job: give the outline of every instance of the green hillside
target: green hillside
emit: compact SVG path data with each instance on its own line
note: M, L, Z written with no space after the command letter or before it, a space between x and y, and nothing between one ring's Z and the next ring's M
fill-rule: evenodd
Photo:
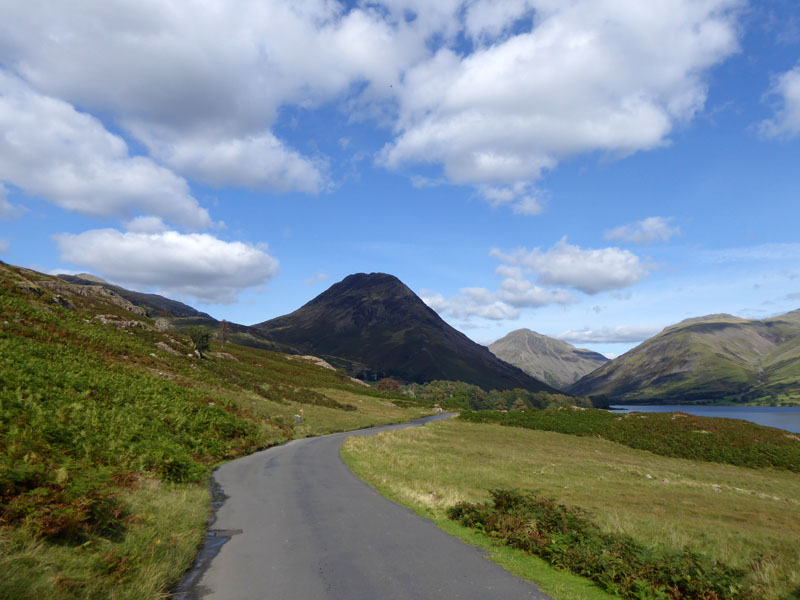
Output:
M0 263L0 552L0 598L153 598L164 592L190 564L202 540L209 511L207 479L213 465L297 437L406 420L431 412L398 396L380 393L352 380L346 373L318 366L309 360L228 343L222 348L216 339L203 359L193 352L190 340L161 320L149 318L144 308L101 286L74 285L53 277Z
M687 320L671 327L584 377L568 389L569 393L589 395L603 394L617 401L632 403L791 403L800 402L800 310L766 320L748 320L728 315L713 315Z

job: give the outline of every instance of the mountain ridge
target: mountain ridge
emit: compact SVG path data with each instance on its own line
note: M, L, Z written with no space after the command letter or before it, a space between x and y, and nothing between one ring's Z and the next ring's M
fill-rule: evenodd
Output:
M780 402L800 395L800 309L761 320L743 318L725 314L716 314L688 319L667 327L658 334L579 380L566 390L573 394L602 394L620 402L636 403L725 402Z

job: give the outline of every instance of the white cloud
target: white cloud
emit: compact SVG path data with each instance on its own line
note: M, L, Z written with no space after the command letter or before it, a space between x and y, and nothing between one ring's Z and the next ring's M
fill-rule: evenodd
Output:
M421 28L390 17L373 7L346 9L342 3L329 0L248 0L232 3L221 0L187 3L167 3L156 0L86 0L79 11L67 3L35 3L11 0L0 9L0 63L21 75L36 88L91 111L106 114L147 146L150 152L181 173L217 185L235 185L282 190L320 191L324 178L316 161L304 157L277 138L272 130L284 105L310 109L327 102L347 99L356 84L371 103L389 98L403 68L428 54Z
M559 339L573 344L596 343L639 343L653 336L660 332L662 328L650 326L618 326L614 327L604 327L596 329L587 328L580 330L572 330L564 332L556 336Z
M561 289L548 289L535 285L527 280L521 268L501 264L496 270L496 274L503 278L499 289L496 293L496 297L509 305L520 308L534 308L554 304L568 304L576 301L575 297L568 291Z
M12 204L7 198L8 189L0 183L0 220L11 220L19 217L26 211L25 207Z
M441 314L464 320L475 317L493 320L518 319L523 308L537 308L556 304L565 305L577 302L578 298L566 287L590 294L627 287L641 281L650 272L650 267L642 263L634 253L617 248L585 249L568 244L563 238L548 251L521 249L509 254L496 249L491 250L490 255L502 262L494 271L501 280L499 287L494 291L481 287L462 288L459 293L450 298L429 290L423 291L422 298L429 306Z
M154 233L121 232L113 229L99 229L77 234L61 234L55 237L63 260L81 266L111 281L137 289L154 289L168 295L187 296L207 303L232 303L243 290L265 284L277 274L279 265L277 260L268 254L265 248L239 242L226 242L207 234L183 234L173 231Z
M561 289L548 289L537 286L527 280L521 268L502 265L495 271L502 279L499 289L494 291L479 287L462 288L458 294L448 299L438 293L423 289L421 297L429 306L441 314L464 320L474 317L492 320L513 320L520 316L522 308L535 308L555 304L568 304L576 301L575 297L568 291Z
M295 190L315 194L323 190L326 185L326 177L323 173L325 166L321 161L308 159L289 149L270 132L238 138L220 139L182 136L171 133L160 138L143 128L138 135L147 145L154 156L177 171L196 180L220 187L231 185L280 191Z
M384 147L379 161L391 168L422 162L443 164L445 174L457 184L506 185L534 181L567 156L596 151L624 155L664 145L675 123L691 119L706 101L705 73L737 49L735 15L739 0L662 0L642 3L637 0L577 0L570 2L534 0L513 3L481 2L468 6L467 31L481 42L474 52L464 56L446 47L407 71L399 95L400 110L396 139ZM534 29L517 35L508 34L509 25L532 10Z
M458 295L454 296L448 300L438 293L428 290L422 290L420 294L421 299L431 308L440 314L458 319L469 320L472 316L492 320L511 320L519 317L520 311L504 302L497 300L494 294L485 288L463 288Z
M0 179L67 209L98 217L124 217L146 212L189 227L204 227L210 224L209 215L191 195L186 181L145 157L131 156L123 139L107 131L99 120L75 109L64 101L37 93L20 81L5 74L0 70L0 158Z
M140 216L123 223L127 232L134 233L161 233L166 231L169 229L160 217L153 216Z
M608 240L620 240L636 244L651 244L657 242L667 242L673 237L681 234L680 227L670 225L674 218L672 217L649 217L631 224L622 225L604 233L604 238Z
M565 3L552 0L388 0L350 5L334 0L255 0L173 3L154 0L85 0L78 11L71 3L9 0L0 5L0 63L42 93L108 119L144 144L154 158L187 177L211 184L317 193L327 187L325 162L305 155L277 136L283 108L294 107L298 113L334 102L353 120L372 118L395 129L394 139L382 150L380 162L393 168L422 161L440 165L451 182L482 187L528 185L568 156L595 151L623 155L664 145L676 123L691 119L705 102L707 71L736 50L736 9L744 0L573 0ZM522 193L505 203L519 214L535 214L542 209L534 194ZM472 53L460 51L464 36L475 44Z
M510 206L515 214L519 214L531 216L541 214L544 208L540 200L536 196L534 191L530 190L528 185L523 182L516 182L515 184L506 186L497 186L483 185L479 186L479 194L493 206Z
M775 117L761 122L760 129L763 136L777 138L788 138L800 135L800 63L794 68L778 77L767 94L779 97L779 105L775 112Z
M490 254L502 262L528 269L536 274L541 284L551 286L563 286L573 288L588 294L593 294L603 291L625 288L639 282L647 276L651 268L641 262L638 256L629 251L614 247L599 249L585 249L566 243L566 237L562 239L546 252L536 248L530 251L522 249L510 254L494 248Z
M10 245L8 241L4 239L0 239L0 254L2 254L7 253Z

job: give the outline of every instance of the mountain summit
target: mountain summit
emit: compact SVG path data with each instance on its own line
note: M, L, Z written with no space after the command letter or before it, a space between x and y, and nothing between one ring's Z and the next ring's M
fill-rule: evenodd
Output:
M371 380L388 376L419 383L440 379L464 381L487 389L523 388L533 391L553 391L551 387L497 358L485 347L474 342L447 324L412 291L396 277L383 273L359 273L348 276L294 312L253 326L270 339L320 357L360 378Z
M489 345L489 350L499 358L520 368L530 375L547 383L555 388L562 389L574 383L582 377L609 361L601 354L589 350L577 348L566 342L540 334L529 329L520 329L511 332L504 337Z

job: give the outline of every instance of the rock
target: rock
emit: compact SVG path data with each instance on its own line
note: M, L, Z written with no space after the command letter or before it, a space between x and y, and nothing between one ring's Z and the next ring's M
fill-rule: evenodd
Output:
M105 325L110 325L122 329L144 329L146 328L145 324L140 321L134 320L128 320L112 315L105 315L101 314L93 316L93 319Z
M361 386L369 388L369 384L359 379L352 377L349 378L351 382Z
M302 360L330 370L337 370L325 360L315 356L308 355L298 356L286 355L287 360Z
M170 354L177 355L181 354L176 350L164 342L156 342L155 347L161 350Z
M210 353L210 356L221 359L225 359L232 360L235 362L240 362L237 358L230 354L226 352L213 352L215 353Z
M100 285L79 285L71 284L61 280L42 280L38 282L39 286L49 289L54 292L62 294L69 294L77 296L92 297L102 298L104 301L124 309L125 310L142 316L146 316L146 312L144 308L135 305L120 296L115 292L107 288Z
M74 306L66 299L60 295L55 295L53 298L53 302L56 303L69 310L74 310Z

